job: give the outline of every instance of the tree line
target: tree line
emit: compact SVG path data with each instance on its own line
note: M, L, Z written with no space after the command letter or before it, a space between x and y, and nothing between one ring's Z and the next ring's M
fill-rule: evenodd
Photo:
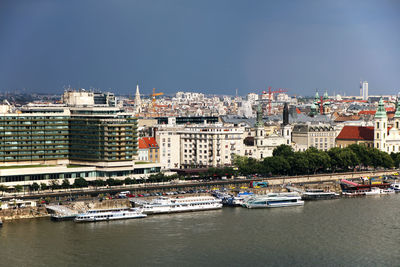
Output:
M235 155L234 160L234 164L242 175L248 175L259 174L267 176L276 175L300 175L322 173L339 172L374 169L379 168L386 168L399 167L400 161L400 153L395 153L389 154L375 148L354 144L344 148L334 147L327 151L324 151L311 147L304 151L295 152L289 145L281 145L275 148L273 152L273 156L258 160L248 157Z

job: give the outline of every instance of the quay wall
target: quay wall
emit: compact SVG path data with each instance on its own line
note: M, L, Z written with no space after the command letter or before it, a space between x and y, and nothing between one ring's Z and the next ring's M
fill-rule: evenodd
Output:
M8 209L0 210L0 218L4 221L16 220L21 219L28 219L35 218L48 217L49 215L45 207L26 207L26 208L22 208Z
M280 185L290 183L320 183L330 181L338 181L342 179L353 179L362 177L379 176L388 175L392 174L397 171L390 170L392 171L374 171L347 173L341 173L323 174L319 175L299 176L290 176L262 179L272 185Z

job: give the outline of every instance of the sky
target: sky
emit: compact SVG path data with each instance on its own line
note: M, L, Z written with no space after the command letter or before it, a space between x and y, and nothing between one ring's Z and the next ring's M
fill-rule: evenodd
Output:
M359 94L360 79L368 81L370 94L392 94L400 92L400 1L376 0L303 0L299 1L237 0L144 0L140 1L130 0L0 0L0 92L18 90L42 93L62 93L65 87L90 89L95 88L120 94L134 94L137 82L143 94L151 94L152 88L171 95L178 91L194 91L210 94L235 94L236 89L243 96L250 92L260 93L269 86L273 88L286 88L290 95L314 95L315 91L351 95Z

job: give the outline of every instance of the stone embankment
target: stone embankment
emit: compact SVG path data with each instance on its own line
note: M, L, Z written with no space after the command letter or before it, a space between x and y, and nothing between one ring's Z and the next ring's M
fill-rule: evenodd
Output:
M45 207L25 207L27 208L22 208L8 209L0 210L0 218L4 221L14 220L21 219L26 219L35 218L48 217L49 215Z

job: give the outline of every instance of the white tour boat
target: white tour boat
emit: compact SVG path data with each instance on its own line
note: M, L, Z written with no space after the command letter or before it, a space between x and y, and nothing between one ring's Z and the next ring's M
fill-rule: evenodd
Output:
M296 192L289 193L270 193L266 195L259 195L249 198L244 202L243 206L247 208L260 208L281 207L300 206L304 205L304 201L301 200L301 196Z
M365 195L369 196L367 195L375 195L390 194L395 193L395 190L393 189L383 189L375 187L373 187L372 186L371 191L367 191L366 190Z
M138 209L128 208L116 208L114 209L105 209L89 210L85 213L79 214L75 217L74 221L77 222L88 222L107 221L112 220L129 219L142 218L147 216L148 215L142 213L142 210Z
M222 208L222 201L223 200L208 196L200 196L198 197L170 198L166 197L161 197L154 199L150 202L142 203L134 203L140 205L143 210L143 213L147 214L170 213L192 211L196 211L207 210L218 209Z
M400 192L400 183L392 183L390 187L396 192Z

